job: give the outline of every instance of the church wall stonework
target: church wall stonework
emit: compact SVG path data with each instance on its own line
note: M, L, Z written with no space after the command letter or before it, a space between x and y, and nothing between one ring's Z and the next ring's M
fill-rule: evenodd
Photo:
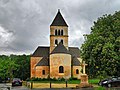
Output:
M54 49L56 45L55 44L55 40L56 38L58 40L58 44L62 38L64 42L65 43L63 43L66 48L68 49L68 27L64 26L50 26L50 52ZM58 35L60 36L56 35L55 37L55 30L59 31L57 30L63 30L63 35Z
M64 35L68 35L68 27L64 26L50 26L50 35L55 35L55 31L56 29L59 30L63 30L64 31Z
M82 67L80 66L73 66L73 77L76 78L80 79L80 75L83 73L81 73ZM76 73L77 68L79 70L79 74Z
M30 64L31 68L30 66L31 74L31 78L34 77L35 77L35 65L43 58L41 57L31 57Z
M50 57L50 78L66 78L67 79L71 77L71 55L67 54L51 54ZM62 66L64 67L64 73L59 73L59 67Z
M35 74L36 72L35 76L36 75L35 77L40 78L48 78L49 72L49 66L37 66L36 69ZM43 74L43 70L45 70L45 74Z

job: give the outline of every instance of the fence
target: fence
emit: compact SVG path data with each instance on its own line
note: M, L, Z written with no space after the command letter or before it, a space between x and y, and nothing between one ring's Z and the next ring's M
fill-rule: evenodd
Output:
M74 88L79 84L68 84L67 82L61 83L57 83L51 82L47 83L35 82L26 82L26 86L32 89L33 88Z

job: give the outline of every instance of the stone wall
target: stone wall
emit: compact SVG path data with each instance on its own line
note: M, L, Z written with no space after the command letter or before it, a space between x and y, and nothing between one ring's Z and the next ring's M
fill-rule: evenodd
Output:
M82 74L81 70L82 72L82 67L80 66L73 66L72 69L72 73L73 77L80 79L80 75ZM82 59L81 58L77 58L80 62L81 63L82 63ZM79 70L79 74L76 74L76 70L78 69Z
M82 67L80 66L74 66L72 67L73 71L73 77L76 78L80 79L80 75L83 73L81 73ZM79 74L76 73L77 68L79 70Z
M43 78L48 78L49 72L49 66L37 66L36 69L35 74L36 76L34 77ZM45 74L41 73L44 71L42 70L45 70Z
M50 57L50 77L53 78L67 78L67 79L71 77L71 55L67 54L51 54ZM62 66L64 67L64 73L59 73L59 67Z
M30 74L31 79L33 77L35 77L35 65L43 58L41 57L31 57L30 60L30 68L31 74L30 72L31 76Z
M62 38L63 40L63 44L68 50L68 27L64 26L50 26L50 52L54 49L56 45L55 46L55 41L57 38L58 42L58 44L61 40ZM55 32L56 28L58 30L63 30L63 35L59 36L54 34L56 33Z

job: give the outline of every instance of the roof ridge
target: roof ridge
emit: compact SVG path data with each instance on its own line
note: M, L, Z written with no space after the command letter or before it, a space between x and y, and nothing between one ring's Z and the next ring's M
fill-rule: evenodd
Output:
M52 54L59 53L63 53L70 54L69 50L67 50L67 49L62 43L61 41L54 49L51 53Z
M68 26L63 17L61 13L60 14L60 9L58 9L58 11L51 25L49 26L67 26L68 28Z

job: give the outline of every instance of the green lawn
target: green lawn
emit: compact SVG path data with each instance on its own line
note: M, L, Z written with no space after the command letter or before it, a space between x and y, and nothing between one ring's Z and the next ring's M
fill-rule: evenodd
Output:
M98 84L100 80L101 79L89 79L89 83L92 84Z
M46 80L42 80L40 81L34 81L32 82L39 83L37 82L42 83L51 83L49 82L54 83L66 83L65 81L54 81L50 80L52 81ZM66 82L69 84L79 84L80 82L80 80L69 80ZM98 83L100 79L89 79L89 83L92 84L98 84Z

